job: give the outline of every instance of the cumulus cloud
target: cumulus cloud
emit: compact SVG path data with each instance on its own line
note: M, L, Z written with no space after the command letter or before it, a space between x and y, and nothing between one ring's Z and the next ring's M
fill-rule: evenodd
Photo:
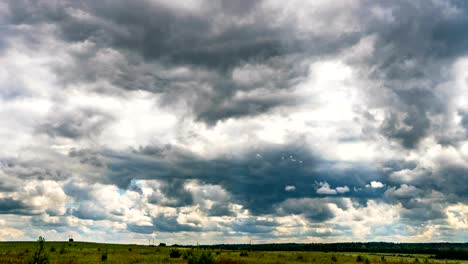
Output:
M350 191L349 187L347 186L343 186L345 187L337 187L336 189L337 193L345 193Z
M385 195L401 198L416 197L418 194L419 190L415 187L410 185L404 184L403 184L398 188L392 187L385 192Z
M383 188L384 186L385 185L380 182L376 181L372 181L370 184L370 187L375 188Z
M326 182L320 182L319 185L320 186L316 191L317 194L324 194L333 195L345 193L350 191L349 186L337 187L335 189L331 188L329 184Z

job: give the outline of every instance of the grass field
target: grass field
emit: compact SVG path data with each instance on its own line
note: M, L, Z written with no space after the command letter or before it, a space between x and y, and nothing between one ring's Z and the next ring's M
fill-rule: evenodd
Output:
M440 260L432 259L430 255L415 255L350 253L336 252L302 252L242 251L220 250L211 250L165 247L153 247L141 245L124 245L75 242L45 242L45 252L50 263L188 263L191 255L203 254L211 255L214 263L227 264L244 263L242 264L273 263L325 263L329 264L338 263L453 263L468 263L468 261L450 260ZM0 263L27 263L38 249L38 242L0 242ZM175 258L170 257L171 252L178 251L181 257ZM190 263L210 263L208 262L195 262Z

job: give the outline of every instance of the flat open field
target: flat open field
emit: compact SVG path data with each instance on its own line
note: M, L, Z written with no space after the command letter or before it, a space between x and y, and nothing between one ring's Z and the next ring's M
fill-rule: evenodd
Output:
M449 263L468 263L466 260L440 260L431 258L431 255L415 254L410 255L404 254L397 254L330 252L255 251L213 250L166 247L158 247L139 245L124 245L75 242L45 242L45 252L50 263L211 263L230 264L241 263L245 264L268 263L325 263L329 264L336 263ZM38 242L0 242L0 263L31 263L32 256L37 250ZM170 257L171 252L175 255L174 251L180 253L180 257ZM210 257L204 259L199 257L203 254Z

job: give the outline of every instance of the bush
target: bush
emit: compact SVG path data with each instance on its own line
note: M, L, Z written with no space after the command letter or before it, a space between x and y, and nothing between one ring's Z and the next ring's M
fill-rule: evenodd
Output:
M55 247L51 247L50 250L50 252L55 252L56 251Z
M337 260L335 256L333 255L331 258L331 259L333 262L337 262Z
M436 254L435 258L438 259L451 259L464 260L468 260L468 251L464 250L451 249L447 250L441 250Z
M175 249L171 249L169 256L172 258L180 258L182 254L181 254L179 250Z
M356 259L356 262L363 262L363 260L362 256L358 255Z
M242 257L248 257L248 253L246 252L241 252L240 255Z
M34 253L32 257L27 260L26 263L31 264L46 264L50 263L50 262L46 253L45 252L45 239L41 236L39 236L37 249Z
M63 247L62 247L59 252L59 254L65 254L66 252L65 248Z
M107 252L106 252L102 254L101 257L101 261L103 261L103 262L107 260L108 258Z
M210 253L205 251L197 254L192 254L192 255L188 257L188 264L213 264L215 263L213 255Z
M193 250L187 250L183 252L182 257L185 261L186 260L191 256L193 256Z

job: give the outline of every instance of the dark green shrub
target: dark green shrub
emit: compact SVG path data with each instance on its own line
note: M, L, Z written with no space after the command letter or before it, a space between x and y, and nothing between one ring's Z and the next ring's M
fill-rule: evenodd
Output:
M101 257L101 261L103 262L107 260L108 258L107 252L106 252L102 254Z
M66 252L65 248L63 247L62 247L59 252L59 254L65 254Z
M50 263L50 262L47 255L45 251L45 239L41 236L39 236L38 242L38 246L32 257L26 260L26 263L31 264L46 264Z
M198 253L192 254L192 255L188 257L188 264L213 264L215 263L213 255L209 252L204 251L200 253Z
M193 256L193 249L191 250L187 250L183 252L182 257L182 258L186 260L187 259L191 256Z
M172 258L180 258L182 254L181 254L179 250L175 249L171 249L169 256Z
M241 252L240 255L242 257L248 257L248 253L246 252Z
M55 247L52 246L50 249L50 252L55 252L56 251Z
M362 256L358 255L356 259L356 262L363 262L363 260L364 260Z
M337 262L337 258L333 255L332 255L331 259L333 262Z

